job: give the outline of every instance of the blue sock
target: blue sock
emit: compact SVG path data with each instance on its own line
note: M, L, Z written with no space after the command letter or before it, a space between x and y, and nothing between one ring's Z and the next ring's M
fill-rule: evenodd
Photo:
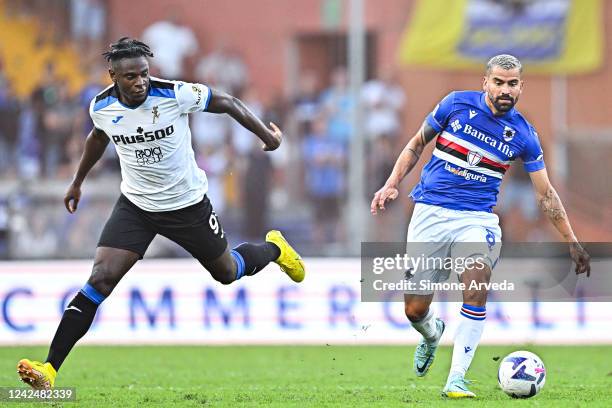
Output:
M104 301L106 297L97 291L94 287L87 283L86 283L80 291L84 295L95 304L98 305Z
M237 280L244 276L245 270L245 262L243 257L239 252L235 250L231 250L231 255L234 259L236 263L237 266L236 271L236 280Z

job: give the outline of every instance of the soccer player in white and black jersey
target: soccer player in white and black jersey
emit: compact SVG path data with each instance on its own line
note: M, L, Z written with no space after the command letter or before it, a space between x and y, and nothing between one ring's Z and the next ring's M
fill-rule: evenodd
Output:
M188 114L202 111L229 115L262 140L265 152L278 149L283 134L273 122L270 129L238 99L204 85L158 79L149 76L149 58L154 57L148 46L137 40L125 37L110 46L104 55L110 64L109 73L113 83L91 101L90 113L94 126L85 143L85 148L76 173L64 199L66 208L71 214L76 211L81 195L81 186L91 168L100 158L110 142L114 144L120 160L122 180L121 194L100 237L90 278L67 307L51 344L48 356L44 363L23 358L18 364L19 377L34 388L53 388L57 371L76 342L88 331L98 307L135 263L143 257L149 244L157 234L163 235L182 246L207 269L216 280L227 285L246 275L254 275L271 262L276 262L292 280L299 282L304 279L305 269L302 259L278 231L269 231L263 244L244 243L233 249L228 249L225 233L207 197L207 180L204 171L197 167L191 143Z

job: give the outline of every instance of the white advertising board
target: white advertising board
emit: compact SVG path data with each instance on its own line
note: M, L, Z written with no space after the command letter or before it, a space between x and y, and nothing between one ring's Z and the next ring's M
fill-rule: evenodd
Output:
M365 303L360 301L360 259L307 259L308 272L306 280L300 284L294 284L273 264L258 274L226 286L219 284L193 259L181 260L141 260L123 279L112 294L102 303L93 326L79 344L405 344L416 343L419 335L410 326L404 315L402 303ZM49 344L66 305L87 280L91 269L90 261L42 261L38 262L0 262L0 345ZM487 324L483 337L484 344L534 343L545 344L612 343L612 315L609 303L548 303L536 302L490 303L487 308ZM437 303L433 306L448 325L449 333L453 333L459 316L459 303ZM444 335L443 343L452 343L452 335Z

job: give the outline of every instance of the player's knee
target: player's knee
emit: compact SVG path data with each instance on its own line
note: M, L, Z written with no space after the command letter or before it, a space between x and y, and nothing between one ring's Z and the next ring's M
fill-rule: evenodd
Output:
M406 316L411 322L415 322L421 320L426 316L428 309L428 305L417 303L405 303L405 312Z
M472 306L483 307L486 305L487 295L487 290L467 290L469 291L464 291L463 296L463 301L464 303Z
M91 276L88 281L88 283L104 296L108 296L112 291L116 285L117 281L114 276L110 268L104 263L96 263L93 267Z
M474 306L481 307L486 306L487 294L486 284L490 281L491 272L488 266L483 269L467 269L461 276L461 280L466 288L463 292L463 299L464 303Z
M230 266L219 266L212 270L211 274L215 280L222 284L226 285L230 284L236 280L236 271Z
M236 278L227 274L222 274L220 275L213 275L213 278L218 282L224 285L228 285L234 282Z

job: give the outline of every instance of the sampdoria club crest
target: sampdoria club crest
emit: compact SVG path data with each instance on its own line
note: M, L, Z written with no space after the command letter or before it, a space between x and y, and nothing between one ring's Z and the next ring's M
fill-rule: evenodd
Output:
M472 166L476 166L481 160L483 156L479 153L474 151L469 151L467 155L467 160L469 165Z
M503 132L503 137L506 142L509 142L514 138L515 134L515 130L507 126L505 126Z

